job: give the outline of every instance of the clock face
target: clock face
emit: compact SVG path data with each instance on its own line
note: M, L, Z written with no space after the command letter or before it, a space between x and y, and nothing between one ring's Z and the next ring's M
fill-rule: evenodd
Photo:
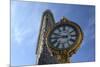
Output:
M74 45L77 40L78 36L78 32L76 28L74 26L66 24L61 24L63 25L59 25L52 30L49 35L48 42L49 40L49 46L53 47L54 48L62 50L65 49L72 47L70 46L74 46Z

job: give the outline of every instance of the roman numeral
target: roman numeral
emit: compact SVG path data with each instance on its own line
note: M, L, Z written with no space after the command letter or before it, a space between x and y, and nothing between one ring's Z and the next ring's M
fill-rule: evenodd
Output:
M59 33L59 30L56 29L54 32L55 33Z
M53 44L57 42L58 41L56 40L51 43Z
M56 48L58 48L60 44L60 42L58 42L58 45L57 43Z
M68 46L70 46L69 42L67 41Z
M75 30L68 32L70 33L75 32L73 31Z
M78 35L76 35L71 35L71 37L74 37Z
M61 32L60 28L59 27L58 31Z
M63 31L65 31L65 26L63 26Z
M61 35L57 33L53 33L54 35L61 36Z
M62 48L66 48L64 46L64 42L62 45Z
M73 28L69 28L68 32L69 30L69 32L73 31Z
M49 39L58 39L60 37L52 37Z
M73 39L68 40L74 42L76 41Z

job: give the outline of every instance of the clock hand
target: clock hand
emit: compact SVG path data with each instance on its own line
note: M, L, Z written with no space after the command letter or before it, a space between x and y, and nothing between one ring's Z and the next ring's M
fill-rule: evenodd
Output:
M61 37L58 37L60 38L64 37L62 38L67 38L69 36L67 35L61 35L57 33L53 33L56 35Z
M62 36L58 36L56 37L52 37L52 39L55 39L62 38Z
M61 37L63 38L68 38L68 35L64 36Z
M58 36L63 36L57 33L52 33Z
M53 39L64 38L68 38L68 35L64 36L60 35L61 36L53 37L51 38Z

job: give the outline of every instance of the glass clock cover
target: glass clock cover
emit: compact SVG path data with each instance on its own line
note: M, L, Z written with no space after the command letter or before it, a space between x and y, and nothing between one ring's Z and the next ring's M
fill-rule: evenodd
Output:
M78 32L76 28L70 25L66 24L61 24L63 25L59 25L52 30L49 36L49 40L48 38L49 42L49 45L54 48L59 49L61 50L66 49L72 46L73 46L76 41L78 36L77 37L78 33Z

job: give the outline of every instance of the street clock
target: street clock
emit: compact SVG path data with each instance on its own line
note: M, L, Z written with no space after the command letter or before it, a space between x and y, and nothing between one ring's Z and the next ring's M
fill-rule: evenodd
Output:
M62 63L70 62L69 59L69 57L73 56L71 55L75 53L78 48L79 48L83 38L83 34L81 29L79 25L73 22L66 19L67 18L62 18L64 19L61 19L61 21L55 24L55 26L51 29L49 29L49 31L47 35L47 44L48 46L51 50L53 55L57 57L59 62Z

